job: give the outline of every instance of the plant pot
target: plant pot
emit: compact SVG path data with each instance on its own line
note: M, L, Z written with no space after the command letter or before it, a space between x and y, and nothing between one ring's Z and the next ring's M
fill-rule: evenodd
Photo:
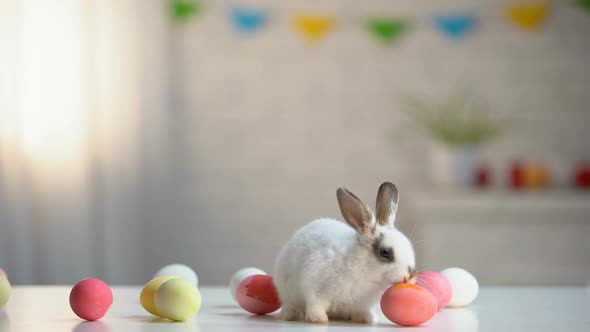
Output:
M431 179L436 186L443 187L471 187L474 183L474 174L479 158L479 150L477 146L468 145L458 146L453 146L435 145L431 152Z

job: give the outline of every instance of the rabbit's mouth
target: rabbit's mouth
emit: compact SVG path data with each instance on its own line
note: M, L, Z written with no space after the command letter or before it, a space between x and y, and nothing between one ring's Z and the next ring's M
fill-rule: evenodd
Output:
M406 282L404 278L396 277L398 278L390 278L386 279L386 283L391 286L392 285L394 285Z
M415 284L417 279L415 276L414 277L404 278L402 282L399 283L410 283Z
M412 282L413 278L415 277L407 274L391 273L386 273L384 276L383 281L387 284L391 286L396 284L403 283Z

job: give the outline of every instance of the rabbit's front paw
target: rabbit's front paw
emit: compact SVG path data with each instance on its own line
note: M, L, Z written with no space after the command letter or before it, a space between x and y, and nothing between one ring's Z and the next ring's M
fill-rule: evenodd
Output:
M306 310L305 317L305 321L310 323L321 324L327 324L329 320L326 311L323 307L311 305Z
M367 324L372 324L375 322L376 318L375 314L372 311L368 310L366 310L361 311L351 312L351 320L356 323Z
M302 315L301 316L301 311L294 306L289 305L285 304L281 310L279 317L280 320L289 321L300 320Z

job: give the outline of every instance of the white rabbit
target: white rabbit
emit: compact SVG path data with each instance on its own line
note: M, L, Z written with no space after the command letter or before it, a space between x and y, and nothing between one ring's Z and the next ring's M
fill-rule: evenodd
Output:
M314 220L297 231L281 250L277 256L274 272L274 280L283 306L279 318L283 320L303 320L314 323L327 323L329 318L354 321L360 323L373 323L376 318L376 304L386 289L396 283L413 280L416 274L413 246L406 236L393 227L398 200L398 190L392 183L386 182L380 186L377 197L377 216L353 194L344 188L337 189L337 198L342 214L348 225L339 221L325 218Z

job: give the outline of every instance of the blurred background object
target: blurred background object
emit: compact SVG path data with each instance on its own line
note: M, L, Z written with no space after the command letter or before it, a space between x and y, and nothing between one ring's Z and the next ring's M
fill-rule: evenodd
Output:
M412 97L406 97L407 111L409 117L437 143L433 150L432 171L432 182L437 185L446 187L453 186L470 186L474 184L476 169L479 157L479 152L485 143L499 136L501 129L496 120L490 118L489 111L485 106L477 102L473 96L463 91L459 91L452 94L439 103L432 105L418 98Z
M378 185L387 179L398 184L402 197L398 226L414 239L420 268L459 266L473 272L483 284L584 284L590 281L590 211L587 168L590 157L590 65L590 13L582 1L540 1L450 0L431 2L376 0L279 1L267 0L220 1L60 0L58 5L31 0L2 0L0 14L0 264L10 275L12 284L65 284L91 276L116 284L144 284L160 266L177 262L193 267L204 285L225 285L236 269L254 265L271 272L275 254L296 228L319 216L340 217L334 190L344 185L372 205ZM421 107L408 107L408 97L437 116L438 122L414 121ZM468 110L467 122L455 116Z

